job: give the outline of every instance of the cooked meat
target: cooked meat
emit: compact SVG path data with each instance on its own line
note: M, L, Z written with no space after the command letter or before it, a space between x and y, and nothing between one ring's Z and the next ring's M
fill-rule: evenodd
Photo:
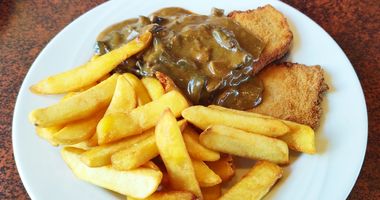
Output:
M252 109L255 112L272 116L308 125L315 129L318 127L322 112L321 103L324 92L328 90L328 86L324 81L324 76L323 71L320 66L306 66L301 64L289 63L266 66L258 75L262 79L264 86L263 101L259 106Z
M280 58L284 55L289 51L291 42L293 38L293 35L290 29L287 21L283 14L278 11L270 5L267 5L253 10L239 11L234 11L228 14L228 17L230 17L251 33L257 36L266 42L266 46L263 51L259 58L259 60L255 67L255 72L259 71L267 65L275 60Z

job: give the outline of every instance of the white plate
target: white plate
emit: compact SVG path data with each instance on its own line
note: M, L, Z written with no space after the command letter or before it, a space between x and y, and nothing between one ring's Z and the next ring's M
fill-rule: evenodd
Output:
M13 124L13 143L15 159L20 175L25 187L32 199L111 199L119 196L77 179L71 172L62 160L59 154L59 149L52 147L35 134L33 126L28 120L28 113L36 108L44 107L57 101L59 96L38 96L31 93L27 87L49 75L67 70L84 62L89 59L93 51L94 42L97 34L106 27L124 19L148 14L157 9L169 6L180 6L199 13L208 14L212 7L224 8L227 12L234 10L247 10L269 3L282 12L287 18L294 34L293 45L288 60L309 65L320 64L326 72L327 81L331 88L324 101L324 116L317 134L317 146L318 154L314 155L298 154L292 154L292 164L285 169L285 175L266 198L271 199L345 199L351 190L357 178L364 158L367 139L367 115L364 97L359 81L351 64L341 49L325 31L310 19L295 9L281 2L275 1L240 1L220 0L216 1L208 0L191 0L177 1L155 0L146 1L142 4L138 1L120 1L107 2L95 8L78 18L59 33L45 48L34 62L23 83L18 96L14 113ZM245 168L250 167L247 163L243 162Z

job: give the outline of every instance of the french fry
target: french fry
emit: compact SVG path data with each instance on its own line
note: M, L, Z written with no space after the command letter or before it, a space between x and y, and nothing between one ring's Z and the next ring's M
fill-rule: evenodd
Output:
M93 147L98 146L98 141L97 132L95 132L95 133L88 141L88 145L89 147Z
M155 100L162 96L165 92L165 91L162 85L156 78L149 77L145 77L141 79L141 80L147 91L149 95L152 100Z
M165 94L158 99L148 103L142 106L137 107L128 113L112 113L104 117L99 123L97 127L98 141L99 144L103 144L118 140L128 136L139 134L146 130L154 127L160 118L161 113L168 107L173 112L176 117L179 117L182 110L188 107L188 103L186 99L177 91L172 91Z
M247 132L237 129L222 125L215 125L206 129L200 136L200 143L213 150L234 155L252 159L265 160L280 164L287 164L289 161L289 152L287 144L281 140L257 134Z
M130 146L130 147L117 152L111 156L112 165L115 169L124 170L129 170L134 169L142 165L155 157L159 155L159 153L156 144L155 136L153 135L143 140L138 142L132 146Z
M143 84L141 80L134 75L130 73L125 73L123 75L133 87L137 95L137 101L139 106L145 105L146 104L152 101L147 90Z
M280 139L286 142L287 143L289 148L296 151L312 154L316 153L315 139L315 135L314 130L310 127L306 125L301 124L285 120L281 120L284 124L288 126L290 130L289 131L288 133L282 136L278 137ZM238 110L230 109L219 106L213 105L211 105L207 107L209 107L213 109L217 109L222 111L233 112L239 114L264 118L269 118L274 119L273 117L251 112L240 111Z
M120 112L124 112L125 113L130 111L135 108L136 108L137 104L136 93L134 89L130 83L126 80L124 76L119 76L117 80L117 82L113 96L111 101L108 107L105 115L112 113Z
M70 92L64 95L64 97L59 101L63 101L69 99L69 98L74 96L80 93L81 92Z
M161 192L156 192L150 196L146 198L142 199L133 198L131 197L127 197L127 200L196 200L196 196L190 192L184 191L163 191Z
M73 122L73 123L68 124L62 129L57 132L53 135L54 141L62 145L69 145L78 143L84 141L88 139L95 133L96 127L101 118L103 117L104 111L103 111L91 117Z
M208 162L206 163L212 171L213 171L221 178L223 182L225 182L231 179L235 174L235 166L233 162L233 159L231 155L225 154L227 155L223 155L218 161Z
M39 127L35 127L35 128L37 135L49 142L52 146L57 146L59 145L54 139L53 135L57 132L63 128L63 126L54 126L50 127L45 127L47 128Z
M183 138L186 145L186 147L191 158L204 161L215 161L220 159L220 154L205 147L199 142L199 136L193 128L189 127L187 127L183 132Z
M85 150L89 150L91 148L88 144L88 140L86 140L75 144L69 145L65 145L65 147L72 147L81 149Z
M236 184L225 193L219 200L238 200L242 199L251 200L255 200L262 199L269 191L272 187L282 175L283 171L282 168L272 163L264 161L260 161L255 164L253 168Z
M160 169L153 161L149 161L140 166L143 168L148 168L157 170L161 170Z
M155 192L161 181L162 177L162 173L157 170L145 168L141 168L133 170L127 171L121 171L114 169L110 166L99 167L97 168L92 168L85 165L80 159L81 155L84 151L84 150L79 149L71 147L64 147L61 151L61 155L66 163L71 169L76 176L81 179L96 185L119 193L125 195L131 196L137 198L145 198Z
M193 106L186 109L182 112L182 116L190 122L196 126L204 130L209 126L221 124L227 126L258 134L264 135L272 137L277 137L285 134L290 130L284 123L279 120L271 119L264 119L264 118L230 112L214 109L209 107L199 106Z
M30 113L29 118L32 123L37 126L46 127L59 125L66 124L70 122L88 117L98 112L106 107L110 103L115 87L118 75L114 74L113 76L95 86L90 89L73 96L65 100L58 103L45 108L37 109Z
M222 179L214 172L202 161L194 160L193 158L192 162L196 177L200 187L211 187L217 185L222 182Z
M146 32L139 37L124 45L117 49L111 51L85 64L70 70L47 78L30 87L31 91L38 94L56 94L68 92L77 90L91 84L95 82L115 68L116 66L129 57L139 52L145 48L150 43L152 36L151 32Z
M59 144L55 141L54 140L53 135L63 128L65 126L61 125L56 125L58 126L44 127L35 127L36 133L42 138L46 140L53 146L58 146ZM68 99L73 96L80 93L76 92L70 92L66 94L65 94L61 100L60 100L61 102Z
M138 142L143 140L154 134L154 129L151 129L139 135L126 138L117 142L98 146L91 149L87 151L81 155L81 159L87 166L92 167L98 167L107 165L111 164L111 156L116 152L129 147L133 145Z
M316 153L315 136L314 130L311 127L304 125L288 121L284 121L285 124L290 128L290 132L278 138L286 142L290 149L301 152L312 154Z
M168 108L163 113L155 128L156 143L161 157L166 167L167 171L169 175L170 183L171 187L176 190L182 190L189 191L196 195L197 197L202 198L202 196L198 182L197 182L193 166L189 155L186 149L185 143L184 143L181 132L174 115Z
M119 76L117 82L113 96L111 102L106 111L105 115L112 113L123 112L128 112L136 107L137 105L136 93L131 85L123 76ZM97 146L98 144L98 135L96 131L95 133L90 139L88 145L91 146Z
M216 185L211 187L202 187L201 189L203 196L203 200L217 200L221 195L221 184Z

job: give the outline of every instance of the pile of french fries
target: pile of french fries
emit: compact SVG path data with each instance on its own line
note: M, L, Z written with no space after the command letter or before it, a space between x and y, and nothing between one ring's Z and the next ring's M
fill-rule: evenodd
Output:
M32 86L31 91L40 94L66 94L61 101L53 105L32 111L29 117L31 122L35 125L37 134L55 146L63 146L61 153L64 160L78 178L107 189L126 195L128 199L147 199L151 200L172 199L190 200L195 199L211 200L260 199L266 194L282 175L281 165L289 163L289 149L312 154L315 153L314 131L307 126L254 113L229 109L213 105L207 106L191 106L184 96L174 87L164 86L157 78L147 77L140 79L131 73L107 75L122 61L141 51L149 45L152 35L148 32L123 46L106 54L95 57L85 64L66 72L47 78ZM249 172L235 185L222 195L221 186L236 174L232 156L236 156L258 160Z

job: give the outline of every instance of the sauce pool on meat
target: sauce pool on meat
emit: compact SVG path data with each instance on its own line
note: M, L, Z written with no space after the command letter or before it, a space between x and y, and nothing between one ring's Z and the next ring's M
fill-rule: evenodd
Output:
M259 79L255 77L253 73L255 65L264 47L265 43L230 19L224 16L224 11L219 9L213 9L210 16L196 14L181 8L172 7L161 9L152 13L149 17L141 16L139 18L129 19L109 27L99 34L96 47L97 53L103 54L122 45L135 38L140 32L151 31L154 37L152 45L143 52L125 61L116 68L113 72L131 72L140 76L153 76L158 71L170 77L182 92L195 104L209 105L214 104L236 109L245 110L257 106L262 100L263 85Z

